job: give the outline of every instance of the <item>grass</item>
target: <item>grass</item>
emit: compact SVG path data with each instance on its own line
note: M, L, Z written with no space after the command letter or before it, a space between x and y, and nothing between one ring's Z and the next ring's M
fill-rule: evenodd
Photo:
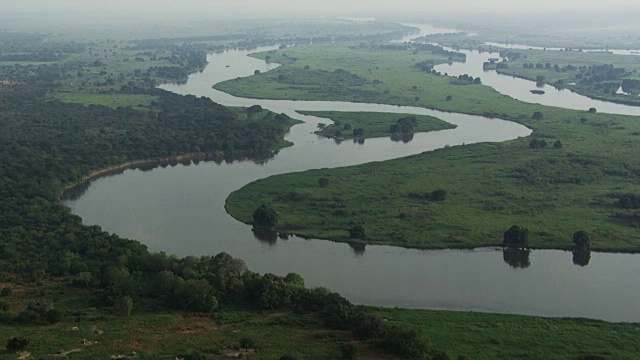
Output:
M259 350L257 358L276 359L285 354L289 354L301 359L327 359L340 357L340 346L353 340L349 332L328 330L316 316L283 311L279 312L258 312L238 306L227 305L213 318L207 314L157 311L159 303L134 301L134 309L130 318L120 313L117 307L95 307L95 290L70 287L64 279L58 279L38 286L32 284L20 285L3 283L3 286L11 285L14 289L14 295L1 299L11 303L10 313L19 313L31 299L45 298L64 314L62 321L53 325L35 324L23 325L4 322L0 326L0 342L15 337L25 337L30 341L26 351L31 352L31 358L45 358L60 351L81 350L68 356L77 358L108 359L113 355L129 354L134 350L139 358L171 358L196 350L204 354L210 359L227 358L223 353L237 348L242 338L254 339ZM361 355L367 358L384 359L389 357L364 344L356 344ZM15 354L0 350L0 358L16 358ZM83 346L83 339L97 343Z
M510 315L420 310L384 309L376 309L380 316L393 323L418 327L436 346L446 350L452 360L463 354L475 360L512 359L577 359L586 355L598 355L605 359L636 359L640 351L638 340L640 333L638 324L612 324L600 321L581 319L560 319Z
M455 128L456 126L431 116L367 112L347 112L325 111L298 111L302 114L315 116L329 119L335 122L322 127L316 133L322 136L343 140L354 137L352 129L364 129L364 134L363 138L385 137L394 135L390 131L390 126L397 124L399 119L407 117L415 117L417 124L412 131L416 132L428 132Z
M263 203L271 204L280 214L279 229L310 237L352 242L348 230L356 224L364 225L367 236L361 242L421 248L465 248L498 245L504 231L515 223L530 228L532 248L570 249L572 232L583 230L591 233L593 250L640 252L637 215L616 205L616 195L623 193L639 193L640 161L633 146L640 133L640 124L635 117L590 113L519 102L482 85L454 85L450 78L420 72L412 64L434 56L415 54L411 51L384 51L337 45L335 55L325 44L314 48L306 46L269 54L274 61L290 61L272 73L220 84L220 88L237 95L260 97L268 93L271 98L298 98L318 100L347 100L423 106L458 112L495 116L519 122L533 129L535 137L552 143L560 140L564 148L530 149L527 138L496 144L480 144L451 148L401 159L337 169L327 169L277 176L257 181L230 195L226 208L233 217L250 224L252 212ZM340 68L362 78L359 91L371 92L374 96L363 98L352 94L340 95L326 91L330 86L321 83L294 90L278 81L278 74L296 73L307 64L312 69L330 71ZM442 188L449 193L443 202L428 201L424 195ZM328 186L320 187L317 180L324 177L330 181ZM544 114L542 120L531 119L535 110ZM416 93L413 83L421 95L419 100L410 97ZM446 95L453 95L453 101L445 101Z
M68 356L76 358L109 359L113 355L136 353L138 358L172 358L195 351L205 354L207 359L224 359L226 352L233 351L243 338L253 339L260 351L252 358L263 359L276 359L285 354L294 356L298 359L334 359L340 357L340 345L352 342L358 349L358 357L365 359L393 359L372 345L355 341L348 332L327 329L314 315L286 311L270 312L258 312L236 305L226 304L213 318L205 314L160 311L153 301L143 303L134 299L134 308L130 318L122 314L114 307L94 307L93 290L70 287L65 279L51 279L38 286L3 282L2 286L13 286L14 294L3 299L11 304L10 313L18 313L30 299L45 298L64 314L62 321L52 325L36 325L0 324L0 341L15 337L25 337L30 341L26 351L31 352L31 358L44 358L62 351L81 350ZM452 359L464 354L472 359L574 359L587 354L600 355L607 359L635 359L640 351L640 333L638 324L616 324L584 319L559 319L509 315L443 311L413 310L363 307L364 311L376 313L391 324L419 329L437 348L445 350ZM16 358L15 354L0 350L0 358ZM97 344L83 345L85 339Z

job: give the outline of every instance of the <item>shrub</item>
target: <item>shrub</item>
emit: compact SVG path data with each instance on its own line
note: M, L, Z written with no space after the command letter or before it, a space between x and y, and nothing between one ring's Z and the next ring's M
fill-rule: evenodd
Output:
M256 344L254 339L246 337L245 337L241 339L239 345L240 348L248 349L252 349L256 348Z
M24 351L28 345L29 341L29 340L26 339L21 337L13 337L8 340L6 345L6 349L11 352Z
M344 359L355 359L357 355L357 349L353 344L349 343L341 346L341 351L343 360Z

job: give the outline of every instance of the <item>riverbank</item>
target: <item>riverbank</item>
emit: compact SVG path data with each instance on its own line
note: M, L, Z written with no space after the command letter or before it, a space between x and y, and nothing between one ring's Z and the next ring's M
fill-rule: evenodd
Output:
M617 194L640 192L634 171L624 171L625 167L640 168L640 164L627 145L640 130L635 117L563 109L519 102L481 85L452 85L448 77L421 73L411 66L412 53L341 48L339 64L325 57L320 64L312 56L319 51L326 53L321 46L288 49L269 54L274 61L283 62L288 58L299 59L292 64L280 66L273 75L266 74L215 85L235 94L287 98L293 96L305 99L352 101L358 92L376 93L371 101L404 104L416 102L420 105L473 114L491 115L521 123L533 129L536 141L545 140L546 149L533 149L529 138L498 144L479 144L442 150L411 157L341 169L330 169L278 176L258 181L230 195L226 205L231 215L244 222L251 222L251 213L262 204L271 204L281 216L281 227L306 237L420 248L475 248L500 244L503 232L515 223L531 229L531 247L541 249L571 249L571 234L582 229L592 234L592 248L605 251L636 253L640 248L632 209L621 208L616 204ZM298 72L287 70L306 66L331 72L336 66L363 78L365 83L344 96L326 91L321 82L288 90L279 79ZM348 232L356 223L366 227L366 237L354 238ZM445 201L430 201L427 195L440 188L448 193ZM393 77L374 71L376 65L385 66ZM327 178L330 186L318 187L318 178ZM360 64L366 59L371 65L371 73ZM418 101L409 97L420 93ZM451 95L452 101L446 101L446 94Z

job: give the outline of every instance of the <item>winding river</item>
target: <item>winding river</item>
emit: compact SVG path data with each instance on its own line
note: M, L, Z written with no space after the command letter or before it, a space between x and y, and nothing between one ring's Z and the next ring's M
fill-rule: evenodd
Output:
M160 167L151 170L133 169L118 175L99 178L64 201L87 224L98 224L108 231L139 240L152 250L181 255L208 255L225 252L244 260L253 271L283 275L290 272L302 274L308 286L323 286L338 292L355 303L382 306L498 312L548 316L586 317L614 321L640 321L640 287L635 277L640 271L640 263L638 255L592 253L590 259L576 259L571 252L553 251L532 251L529 256L505 254L499 249L425 251L383 246L352 246L348 244L294 237L284 239L255 237L249 226L232 219L224 210L224 202L229 193L251 182L268 176L316 168L345 166L396 158L444 147L481 142L501 142L530 134L530 130L518 124L501 120L408 107L337 102L256 100L240 98L212 89L212 84L242 76L249 76L256 70L267 71L276 66L247 56L250 51L230 51L208 56L209 64L203 72L191 75L185 85L163 85L164 89L177 93L208 97L226 106L249 106L258 104L267 109L303 120L304 124L294 126L286 137L295 146L283 150L274 158L258 162L247 161L201 162L197 164ZM295 110L370 111L432 115L457 125L456 129L418 134L407 144L384 138L366 140L365 144L339 143L313 135L318 123L329 120L297 114ZM482 63L470 56L466 66L482 69ZM270 50L262 48L250 52Z

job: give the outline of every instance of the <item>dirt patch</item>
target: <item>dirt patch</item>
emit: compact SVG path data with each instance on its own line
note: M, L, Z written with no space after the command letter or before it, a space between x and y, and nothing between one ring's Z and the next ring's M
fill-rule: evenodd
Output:
M255 355L257 354L257 349L246 349L242 350L221 350L220 355L231 358L244 358L248 356Z
M79 352L83 351L80 349L72 349L67 351L61 350L54 354L49 354L50 356L57 357L65 357L69 355L70 354Z

